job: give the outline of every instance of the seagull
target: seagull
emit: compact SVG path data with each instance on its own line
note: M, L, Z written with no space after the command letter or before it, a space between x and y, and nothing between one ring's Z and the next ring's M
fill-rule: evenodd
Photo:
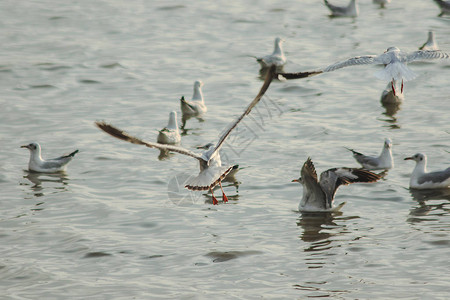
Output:
M446 14L450 15L450 1L438 0L433 0L437 3L441 10L441 13L437 16L442 16Z
M442 171L427 172L426 168L427 164L427 155L420 153L418 153L410 157L407 157L403 160L412 160L416 161L416 165L412 173L410 180L410 188L417 189L427 189L446 188L450 188L450 167Z
M228 174L238 167L229 165L223 166L221 160L219 152L225 141L232 131L246 115L250 113L252 109L261 99L267 90L272 80L275 73L275 66L272 66L258 94L241 115L234 121L229 126L220 137L217 144L209 143L200 148L205 150L201 153L196 153L178 146L169 145L165 145L157 143L147 142L132 136L121 130L111 125L104 122L94 122L99 128L112 136L134 144L144 145L150 148L162 149L182 154L196 159L199 163L200 171L197 176L193 176L186 180L185 184L185 188L195 191L211 191L214 205L219 204L213 192L215 186L219 185L222 191L223 201L227 203L228 199L223 190L221 183Z
M171 111L169 115L169 120L168 125L161 130L159 132L157 139L157 143L164 144L176 145L180 144L181 140L181 136L178 128L177 121L177 115L175 111Z
M380 6L380 8L385 8L385 5L389 3L390 3L391 0L373 0L373 3L381 5Z
M386 87L383 91L381 97L381 103L385 105L395 104L399 104L403 101L404 97L403 93L398 93L394 94L394 91L392 87L392 83L390 82L389 82ZM393 87L397 87L395 79L393 84L395 86Z
M357 65L370 64L381 64L385 66L385 68L375 73L376 77L382 80L391 81L391 85L395 96L396 92L394 85L395 81L401 81L401 91L403 94L403 81L413 80L417 76L413 71L408 68L406 64L413 61L432 59L440 59L449 58L450 54L437 50L432 51L428 50L420 50L409 53L404 52L396 47L389 47L382 55L369 55L353 57L353 58L333 64L323 69L323 72L330 72L344 67Z
M183 95L180 100L181 104L181 110L183 115L201 115L207 112L207 108L204 102L204 100L201 88L203 86L203 82L199 80L198 80L194 82L193 93L193 95L191 101L186 101Z
M277 72L275 76L276 76L276 78L280 80L284 80L299 79L309 77L323 73L323 71L319 70L317 71L313 71L297 72L291 73L281 72Z
M435 43L434 35L433 31L429 31L428 34L428 38L426 42L418 49L421 50L439 50L439 48L436 42Z
M79 150L76 150L69 154L56 158L45 160L41 157L41 147L36 141L27 145L22 145L21 148L28 148L30 151L30 158L28 166L29 171L47 173L54 173L58 172L65 171L67 165L72 159Z
M262 69L263 68L267 68L271 66L272 65L274 65L279 68L283 67L286 63L286 61L287 61L282 48L282 44L284 40L278 37L276 38L275 39L274 46L274 50L272 54L261 57L256 58L258 63L260 63Z
M351 0L348 6L342 7L344 6L336 6L331 4L326 0L324 0L325 5L329 8L332 13L331 16L336 17L357 17L359 13L359 8L357 2L357 0Z
M358 182L374 182L380 179L380 175L378 175L366 170L353 168L333 168L321 173L320 177L320 181L318 181L317 174L311 158L308 158L301 170L301 177L297 179L292 180L292 182L300 182L303 186L303 197L299 205L299 211L306 212L316 212L320 211L329 212L335 212L340 210L345 203L344 202L335 207L333 204L335 194L340 185L346 185Z
M368 156L365 155L348 148L347 149L353 153L353 156L358 163L361 164L364 169L369 170L382 170L390 169L394 167L394 163L392 153L392 141L388 138L386 138L384 144L381 154L378 157Z

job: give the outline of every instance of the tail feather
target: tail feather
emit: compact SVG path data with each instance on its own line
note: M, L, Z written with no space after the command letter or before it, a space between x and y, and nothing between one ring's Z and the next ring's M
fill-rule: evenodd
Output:
M80 151L78 149L69 154L64 157L74 157L75 155L76 154Z

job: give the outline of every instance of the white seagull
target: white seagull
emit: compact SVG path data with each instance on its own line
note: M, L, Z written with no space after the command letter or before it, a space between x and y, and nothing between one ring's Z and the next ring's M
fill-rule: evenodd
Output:
M391 0L373 0L373 3L378 4L379 4L381 8L385 8L385 5L389 3L390 3Z
M409 53L404 52L396 47L389 47L382 55L367 55L354 57L344 61L333 64L323 69L323 72L330 72L344 67L357 65L374 64L380 64L385 66L383 69L375 73L376 77L382 80L391 81L392 88L395 96L396 93L394 85L394 81L401 81L401 91L403 94L403 81L413 80L417 76L413 71L408 68L406 64L413 61L432 59L440 59L449 58L450 54L437 50L434 51L420 50Z
M181 110L183 115L187 115L192 116L202 115L207 112L207 108L204 102L203 94L201 88L203 86L203 82L199 80L198 80L194 82L193 93L193 95L191 101L186 101L183 95L181 99L180 98Z
M285 65L287 60L285 56L283 51L282 44L284 40L278 37L276 38L275 39L274 46L274 50L272 54L261 57L256 57L257 61L261 66L261 68L267 68L271 66L272 65L274 65L279 68L284 66Z
M186 180L185 187L190 190L199 191L205 191L209 190L212 194L213 204L217 204L218 202L213 193L213 188L218 185L221 187L224 202L227 202L228 200L222 188L221 181L232 171L238 167L230 165L223 166L220 157L219 151L227 138L233 130L245 116L249 114L254 106L259 102L269 86L275 73L275 67L272 66L258 94L241 115L233 122L230 125L220 137L218 141L215 145L211 143L199 148L205 149L204 153L195 153L181 147L170 145L165 145L157 143L147 142L132 136L104 122L95 122L99 128L112 136L134 144L144 145L150 148L156 148L162 150L166 150L186 155L196 159L199 163L200 167L200 172L197 176L193 176Z
M26 148L30 150L30 158L28 166L29 171L47 173L54 173L58 172L65 171L67 165L72 159L79 150L76 150L69 154L59 157L51 159L44 160L41 155L41 147L36 141L27 145L22 145L21 148Z
M331 212L339 211L345 203L344 201L335 208L333 204L335 194L340 185L346 185L358 182L374 182L382 178L378 175L366 170L353 168L333 168L321 173L319 182L314 165L309 157L301 169L301 177L291 181L301 183L303 186L303 197L299 205L299 211L306 212L316 212L320 211Z
M417 189L429 189L446 188L450 188L450 167L442 171L429 172L426 170L427 164L427 159L426 154L418 153L410 157L405 158L404 160L413 160L417 163L412 173L410 180L410 188Z
M446 14L450 15L450 1L438 0L433 0L437 3L441 10L441 13L437 16L442 16Z
M377 157L365 155L348 148L347 149L352 152L355 159L364 169L371 170L382 170L390 169L394 167L394 163L392 153L392 141L388 138L386 138L383 147L381 154Z
M357 17L359 13L359 9L358 5L357 0L350 0L350 3L346 6L336 6L331 4L326 0L324 0L325 5L329 8L332 14L331 16L336 17Z
M164 144L176 145L180 144L181 140L181 136L178 128L177 121L177 115L175 111L171 111L169 115L169 120L168 125L161 130L159 132L157 139L157 143Z
M428 38L426 42L418 49L420 50L439 50L439 48L434 38L434 34L433 31L429 31L428 34Z

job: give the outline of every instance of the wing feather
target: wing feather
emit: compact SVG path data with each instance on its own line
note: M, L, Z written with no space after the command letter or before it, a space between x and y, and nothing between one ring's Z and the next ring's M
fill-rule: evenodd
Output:
M328 72L336 70L345 67L349 66L358 65L372 64L377 56L378 55L367 55L363 56L359 56L351 58L347 60L343 61L330 65L323 69L323 72Z
M450 57L450 54L447 53L440 50L419 50L411 53L405 56L402 60L404 62L408 62L420 60L437 59L445 59Z
M165 150L175 152L195 158L199 160L203 160L200 155L184 148L177 146L148 142L142 140L136 137L132 136L125 132L105 122L95 122L96 126L100 128L100 129L114 137L134 144L143 145L150 148L156 148L161 150Z

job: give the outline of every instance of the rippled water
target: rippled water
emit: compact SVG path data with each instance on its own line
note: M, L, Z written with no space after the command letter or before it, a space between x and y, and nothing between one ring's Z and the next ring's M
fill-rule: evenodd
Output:
M416 50L426 39L428 30L433 30L441 49L450 50L450 18L437 17L439 10L432 1L394 1L383 11L369 1L360 3L360 17L353 19L330 19L321 1L249 1L243 3L220 1L171 2L163 1L81 1L66 3L55 1L5 1L0 4L2 57L0 73L2 91L0 129L0 185L1 189L0 234L0 288L3 299L261 298L294 298L323 297L361 299L411 298L447 299L449 295L450 191L409 192L408 183L413 164L402 159L419 151L427 153L431 170L449 167L449 61L411 64L419 78L405 84L405 101L399 108L384 108L379 100L386 83L374 79L375 66L349 68L299 81L273 82L265 98L237 130L223 150L223 158L243 168L235 175L240 184L225 187L231 203L212 207L210 197L177 189L177 181L197 171L198 166L189 158L174 155L159 161L159 152L116 140L94 128L94 120L107 120L133 134L154 141L172 109L178 111L180 96L191 97L193 81L201 78L208 111L203 122L188 120L182 145L190 149L215 140L228 123L241 112L261 87L257 64L251 56L270 54L275 36L283 36L288 60L285 71L311 70L355 55L378 54L393 45L408 51ZM297 177L304 161L311 155L318 172L337 166L357 166L346 147L377 155L386 136L394 141L395 166L380 183L345 186L337 192L336 203L347 201L340 215L301 215L296 211L302 190L290 180ZM44 158L80 149L64 175L29 174L25 170L30 155L18 146L33 141L41 142Z

